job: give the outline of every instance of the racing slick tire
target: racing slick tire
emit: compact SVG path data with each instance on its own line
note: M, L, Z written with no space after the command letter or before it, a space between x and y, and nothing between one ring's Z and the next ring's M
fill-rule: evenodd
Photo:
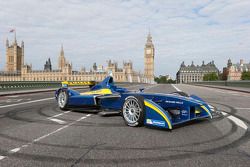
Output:
M67 90L61 89L58 94L57 98L57 102L60 109L64 111L67 110L67 106L69 97Z
M145 111L144 98L140 96L128 96L125 100L122 109L122 115L124 120L126 124L127 125L132 127L136 127L143 126L144 122L145 115Z

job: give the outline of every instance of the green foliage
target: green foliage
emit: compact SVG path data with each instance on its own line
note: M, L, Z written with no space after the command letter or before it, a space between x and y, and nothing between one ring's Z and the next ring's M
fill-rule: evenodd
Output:
M205 74L203 77L203 81L215 81L219 79L217 73L213 72L211 73Z
M250 71L246 72L248 71L246 71L242 72L242 74L241 79L244 80L250 80Z
M175 83L175 80L169 79L167 81L167 77L166 76L162 76L160 75L159 77L155 77L155 82L157 82L159 84L168 84Z

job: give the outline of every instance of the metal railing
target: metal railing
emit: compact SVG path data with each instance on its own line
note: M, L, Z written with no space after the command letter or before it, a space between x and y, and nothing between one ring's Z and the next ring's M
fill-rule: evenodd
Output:
M41 89L45 89L56 88L54 89L61 87L61 81L1 81L0 84L0 92L3 91L9 91L14 90L12 91L19 90L24 90ZM116 85L121 86L139 84L137 83L119 82L117 82ZM94 84L94 81L90 82L92 83L93 82ZM98 83L97 81L96 85ZM87 86L89 85L84 85Z
M37 82L33 81L9 81L5 82L0 82L0 91L16 90L31 89L39 89L52 88L56 88L61 86L61 82L53 82L49 81L51 82L46 81L42 82L44 81Z

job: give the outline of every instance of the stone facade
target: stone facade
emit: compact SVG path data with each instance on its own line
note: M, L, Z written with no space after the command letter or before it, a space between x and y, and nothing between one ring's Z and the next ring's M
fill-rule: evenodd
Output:
M117 62L113 62L110 60L107 61L107 67L105 68L104 66L94 63L93 67L88 71L83 67L80 71L76 71L72 70L72 63L67 62L62 45L58 59L58 69L54 70L52 68L52 64L49 58L44 65L44 70L33 70L31 64L23 64L24 56L24 44L22 41L22 47L18 46L16 39L11 47L7 42L6 47L7 52L6 54L7 60L11 57L16 56L14 63L12 61L7 61L6 66L6 70L1 72L0 73L0 81L62 81L66 80L89 81L93 80L96 81L101 81L108 75L112 75L116 82L134 82L149 83L153 83L154 77L154 47L152 43L152 38L149 33L145 49L145 75L139 72L133 71L133 64L131 61L123 62L123 67L119 68ZM12 47L15 50L19 49L18 53L10 51Z
M232 59L229 59L227 65L227 67L224 67L223 70L223 79L226 80L241 80L241 76L243 71L250 71L250 62L248 63L244 63L244 60L241 59L239 63L233 64L231 60Z
M9 41L7 38L6 43L6 65L5 70L9 72L20 72L22 67L24 64L24 43L22 40L21 46L18 46L16 38L16 34L15 37L14 42L10 45L9 46Z
M201 66L197 65L195 66L193 62L191 63L193 64L186 66L183 61L182 63L179 70L176 75L177 84L178 83L183 83L198 82L203 81L203 76L206 74L214 72L218 74L217 75L219 74L219 70L217 68L214 63L214 61L210 62L207 64L204 63L204 60Z

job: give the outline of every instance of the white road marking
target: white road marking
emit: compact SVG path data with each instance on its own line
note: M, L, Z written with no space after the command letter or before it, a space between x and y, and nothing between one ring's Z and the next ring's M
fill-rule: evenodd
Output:
M11 96L5 96L8 97L13 98L11 97L15 98L19 97L19 95L15 95Z
M221 111L222 115L227 116L228 119L232 120L235 124L244 129L246 130L249 128L247 126L243 121L236 117L228 114L229 113L223 112L222 113Z
M180 92L182 91L178 88L176 88L178 87L173 84L170 85L176 89L176 91Z
M237 107L234 109L241 110L250 110L250 108L243 108Z
M48 118L48 119L57 117L70 112L72 111L65 111L65 112L52 116Z
M1 156L0 154L0 160L4 159L5 157L6 156Z
M248 129L247 125L241 120L238 118L231 115L227 117L229 119L236 123L237 125L246 130Z
M62 120L54 118L47 118L50 120L56 122L60 124L66 124L66 122Z
M21 147L15 148L9 151L9 153L15 153L21 150L21 148L24 148L29 146L30 145L43 139L60 131L80 121L86 118L88 117L86 116L91 116L91 114L89 114L87 115L82 117L73 122L62 127L58 129L47 134L42 136L35 139L31 142L23 145ZM4 159L5 157L6 156L1 156L0 154L0 160ZM67 112L69 112L68 110Z
M33 140L33 143L41 140L45 138L58 132L76 123L86 118L88 118L84 116L75 121L71 123L60 128L45 135L40 137Z
M19 151L20 151L21 148L15 148L11 150L10 149L10 153L15 153Z
M228 114L224 112L220 112L223 114L221 115L227 116Z
M52 98L48 98L36 100L19 103L13 104L8 105L0 106L0 108L4 108L16 106L20 105L33 103L38 102L50 100L55 98L53 96Z
M20 147L25 148L23 147L28 147L28 144L24 144L26 145L23 145Z

